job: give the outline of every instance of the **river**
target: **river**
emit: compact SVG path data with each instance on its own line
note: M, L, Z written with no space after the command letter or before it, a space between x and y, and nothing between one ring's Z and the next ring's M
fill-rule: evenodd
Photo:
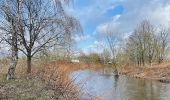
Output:
M101 73L103 72L99 71L83 70L78 70L80 71L76 71L71 74L70 77L75 79L75 80L74 84L78 85L82 88L83 92L82 100L83 99L89 99L92 97L99 97L103 100L170 100L170 84L164 83L159 82L155 81L141 79L131 78L126 76L122 76L116 77L113 75L106 75Z

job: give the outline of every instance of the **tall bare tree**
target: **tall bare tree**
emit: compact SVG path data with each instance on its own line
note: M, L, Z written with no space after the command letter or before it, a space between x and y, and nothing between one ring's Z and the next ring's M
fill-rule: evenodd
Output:
M55 2L56 4L54 5L54 2L51 0L24 0L22 5L23 5L22 21L19 26L20 30L19 38L20 38L22 46L19 47L19 50L23 52L27 57L27 72L30 73L31 71L31 62L32 58L37 52L41 51L44 47L49 48L54 46L55 45L65 45L66 41L68 41L68 38L71 38L71 34L79 31L80 29L80 25L78 21L73 17L68 16L63 9L62 5L62 1L58 0Z
M139 66L140 65L142 64L145 65L145 63L149 63L151 66L154 61L156 62L157 60L159 63L163 61L165 57L166 51L168 47L168 39L169 29L167 29L164 27L159 29L159 32L157 27L156 29L148 20L144 20L144 21L140 23L140 25L136 28L134 32L130 37L128 42L127 45L126 51L129 56L129 57L133 62L137 62Z
M2 4L0 6L0 10L2 18L1 21L0 27L2 35L2 40L3 40L11 46L11 61L8 71L7 76L7 80L14 78L14 75L18 59L18 34L19 30L18 29L18 25L20 22L21 12L21 8L22 0L4 0L6 1L1 1Z
M70 3L68 2L72 0L7 0L3 1L3 0L1 2L1 15L3 19L1 21L1 33L3 33L3 40L9 44L12 48L12 61L8 71L7 79L13 78L18 59L18 50L20 51L27 56L27 72L30 73L31 71L31 61L33 56L38 52L44 49L45 48L49 48L54 46L55 45L66 45L70 39L72 34L77 32L82 29L81 28L79 22L73 17L66 14L64 9L63 6L64 3Z
M165 58L167 52L169 39L169 31L170 33L169 29L164 28L166 27L161 26L158 33L157 38L157 48L156 49L157 51L158 63L161 63Z
M152 24L150 24L150 22L146 20L144 20L144 21L140 23L140 25L136 28L134 32L130 37L127 45L128 53L128 55L129 53L131 57L131 61L132 59L133 61L138 63L138 65L144 64L142 65L144 66L147 60L148 62L149 60L150 65L151 64L155 54L155 46L156 42L155 37L155 30Z

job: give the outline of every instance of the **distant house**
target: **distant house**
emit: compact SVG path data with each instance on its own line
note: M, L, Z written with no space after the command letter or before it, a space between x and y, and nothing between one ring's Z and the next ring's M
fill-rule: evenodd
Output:
M112 61L109 61L108 64L112 64Z
M71 63L78 63L81 62L77 59L73 59L72 58Z

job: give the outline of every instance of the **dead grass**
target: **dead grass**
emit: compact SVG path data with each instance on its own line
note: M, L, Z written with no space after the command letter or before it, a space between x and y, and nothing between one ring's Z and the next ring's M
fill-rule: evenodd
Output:
M43 82L43 81L38 78L30 78L28 79L23 77L23 78L7 81L6 80L1 78L0 85L0 100L29 100L48 100L52 99L50 100L55 100L54 97L55 96L54 93L56 92L50 89L46 88L46 86Z
M57 95L57 98L54 99L66 100L64 99L67 98L67 100L79 100L80 98L81 92L79 88L77 86L73 85L74 79L70 79L68 78L69 72L68 68L62 66L57 63L52 62L48 64L47 64L43 71L42 76L42 80L43 78L48 85L49 83L48 88L52 89L56 91L59 91L54 94Z
M84 62L78 63L72 63L65 61L53 61L48 64L58 66L59 66L60 70L61 68L63 72L64 70L64 72L69 74L74 71L86 69L95 70L99 69L103 67L103 65L98 63L82 63ZM46 65L48 66L50 65Z
M26 60L21 58L18 62L15 75L16 79L10 81L6 81L5 78L6 73L8 69L10 60L9 62L8 58L0 61L0 100L3 99L16 100L20 99L21 100L54 100L80 100L82 94L81 89L77 86L74 85L74 80L76 79L70 79L68 76L74 71L85 69L97 70L98 69L104 66L100 65L102 64L94 64L76 63L72 63L65 61L48 61L48 59L33 59L32 64L32 72L30 75L26 74ZM101 100L99 97L93 98L92 96L92 100Z
M170 81L170 62L164 62L161 64L153 64L152 66L146 65L148 66L139 66L141 67L137 66L124 66L120 72L122 74L134 77L149 79L163 81Z
M25 60L19 60L16 71L16 75L14 80L6 81L5 79L5 75L7 71L9 64L9 62L7 61L2 61L0 73L0 100L4 99L5 100L51 100L79 100L80 98L81 93L78 87L74 86L73 82L74 80L68 78L68 70L67 68L63 68L57 64L51 63L47 62L49 61L38 60L34 60L32 65L33 65L32 69L32 73L30 75L26 74L26 64Z

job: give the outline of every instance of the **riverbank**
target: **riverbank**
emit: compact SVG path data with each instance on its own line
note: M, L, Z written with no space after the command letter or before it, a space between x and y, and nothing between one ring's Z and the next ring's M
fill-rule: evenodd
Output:
M121 68L118 68L119 73L120 75L124 75L136 78L141 78L150 80L154 80L166 83L170 83L170 62L165 62L161 64L153 64L151 67L150 65L146 66L125 66ZM62 68L59 70L65 71L63 72L69 74L75 71L88 69L89 70L95 70L93 71L100 69L101 69L106 66L106 65L90 63L89 64L83 63L73 63L62 61L55 61L48 63L51 65L57 66L61 66L58 68Z
M72 100L79 100L82 94L83 94L81 90L76 85L75 87L74 82L75 78L71 79L68 77L72 72L80 70L96 70L104 68L105 66L101 64L85 63L72 63L64 61L53 61L49 62L41 61L34 61L33 64L32 71L31 75L26 74L25 69L26 69L25 64L25 62L20 60L17 66L15 79L10 81L6 81L5 79L5 75L7 71L9 63L6 61L0 62L1 63L0 68L1 68L0 73L0 99L16 99L20 98L25 99L35 99L42 100L40 99L47 100L52 99L64 100L67 98L72 98ZM137 78L142 78L150 80L155 80L163 82L170 82L170 62L166 62L159 65L145 66L146 67L140 66L125 66L121 68L118 69L120 75L124 75Z
M122 67L120 71L118 72L122 75L126 75L132 77L138 78L142 78L151 80L155 80L166 83L170 83L170 62L165 62L161 64L155 64L151 66L126 66Z
M1 61L0 69L1 67L0 74L0 100L2 99L5 100L16 100L20 99L25 100L25 99L32 100L69 100L67 99L76 100L80 100L81 94L81 90L75 85L73 83L74 80L68 78L68 73L66 73L64 69L67 69L65 68L61 68L64 66L54 65L56 64L50 62L46 63L45 61L34 61L32 65L33 65L31 74L27 74L25 71L26 69L25 65L25 61L20 60L18 63L15 76L15 79L7 81L5 78L6 78L6 73L9 65L8 61Z
M18 63L16 70L15 79L13 80L8 81L5 79L7 70L8 70L9 62L8 60L1 60L0 63L0 99L7 99L11 100L16 99L21 99L48 100L69 100L67 99L76 100L80 100L82 94L83 94L81 90L78 86L73 83L75 79L71 79L69 78L69 74L75 71L88 69L92 70L96 70L102 68L100 67L104 67L100 64L94 64L76 63L72 63L65 61L54 61L38 60L34 60L32 63L32 73L27 75L26 70L26 61L24 60L19 60ZM95 97L91 100L96 100Z

